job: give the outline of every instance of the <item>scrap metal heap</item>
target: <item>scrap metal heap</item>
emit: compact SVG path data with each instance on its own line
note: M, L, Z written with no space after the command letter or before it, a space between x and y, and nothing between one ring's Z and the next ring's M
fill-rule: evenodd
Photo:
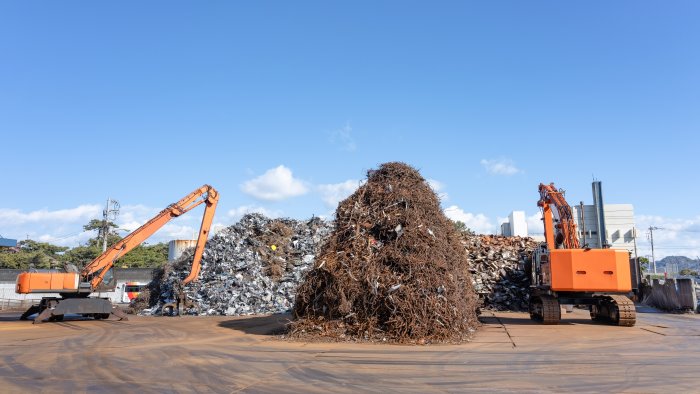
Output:
M475 290L479 296L482 309L504 311L528 311L530 279L524 270L528 257L539 244L531 238L497 236L493 235L478 235L463 233L462 241L469 255L470 268Z
M162 309L183 294L188 301L187 313L203 315L227 315L231 316L291 311L297 286L304 274L312 265L318 248L331 232L332 224L319 218L303 221L284 219L270 219L258 214L247 214L236 224L219 232L207 242L202 261L202 267L199 279L183 287L178 284L186 271L191 255L187 253L160 272L143 293L131 306L136 310L148 314L170 313Z
M308 340L357 340L414 343L460 342L468 339L477 326L476 308L478 301L472 285L466 251L453 224L442 212L438 197L418 171L406 164L394 162L381 165L379 169L368 171L367 182L348 198L340 203L336 211L336 228L298 290L293 312L294 320L290 325L289 337Z

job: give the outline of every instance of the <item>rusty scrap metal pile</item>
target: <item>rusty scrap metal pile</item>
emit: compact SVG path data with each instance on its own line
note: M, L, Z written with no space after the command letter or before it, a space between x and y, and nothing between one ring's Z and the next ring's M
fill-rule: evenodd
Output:
M467 255L457 230L441 209L438 197L418 171L403 163L388 163L368 172L367 182L337 207L334 231L298 290L290 332L291 337L309 340L381 341L403 343L461 342L468 339L477 326L476 309L478 301L470 277Z
M532 238L510 237L487 235L470 235L465 233L462 241L469 254L470 269L475 289L482 303L482 309L506 311L527 311L528 307L530 281L524 270L524 265L528 257L538 244Z

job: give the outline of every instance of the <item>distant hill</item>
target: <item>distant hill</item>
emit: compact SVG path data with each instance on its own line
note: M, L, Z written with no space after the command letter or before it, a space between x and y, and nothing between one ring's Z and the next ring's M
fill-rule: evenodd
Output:
M676 264L679 271L683 269L688 268L694 271L700 272L700 260L694 259L689 258L684 256L668 256L660 260L657 260L657 269L660 273L666 271L667 264Z

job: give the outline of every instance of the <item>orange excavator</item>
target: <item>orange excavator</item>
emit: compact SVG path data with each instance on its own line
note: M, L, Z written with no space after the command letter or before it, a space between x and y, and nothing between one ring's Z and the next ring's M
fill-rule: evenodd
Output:
M604 248L596 249L580 246L572 211L564 197L564 192L553 185L540 184L538 206L542 209L546 242L542 244L533 252L531 260L526 268L531 280L531 289L529 307L531 319L546 324L559 324L561 317L561 305L588 305L592 320L622 326L633 326L636 321L636 313L634 303L626 296L632 289L632 285L628 251Z
M206 184L180 200L164 209L157 215L108 249L78 272L23 272L17 277L16 292L20 294L59 293L60 297L43 297L38 305L33 305L20 318L24 320L37 313L34 323L40 323L45 320L54 321L62 321L65 314L76 314L97 319L105 319L112 315L126 321L126 314L105 298L89 297L96 292L114 291L116 284L113 268L116 261L144 241L173 218L180 216L202 204L206 204L196 245L190 273L181 283L186 284L197 278L201 267L201 260L220 194L212 187Z

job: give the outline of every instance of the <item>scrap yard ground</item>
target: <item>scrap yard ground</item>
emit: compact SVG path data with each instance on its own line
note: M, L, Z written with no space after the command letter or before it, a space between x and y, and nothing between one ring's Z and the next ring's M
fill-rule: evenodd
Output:
M181 318L131 317L129 321L68 321L38 325L16 320L18 315L5 314L0 317L0 344L3 363L0 367L0 386L3 392L89 391L94 392L327 392L563 392L700 392L700 316L639 313L637 326L630 328L591 323L586 311L576 310L557 326L544 326L532 323L525 313L484 313L481 318L484 324L471 343L455 346L402 346L344 343L304 343L283 341L272 335L289 316L277 315L262 317L185 317Z

